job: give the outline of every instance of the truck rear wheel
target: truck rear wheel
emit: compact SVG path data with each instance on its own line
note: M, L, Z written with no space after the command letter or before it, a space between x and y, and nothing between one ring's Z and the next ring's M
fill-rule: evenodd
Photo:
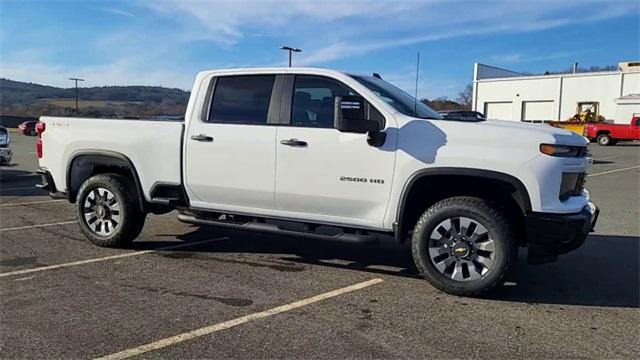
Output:
M611 137L607 134L599 134L597 138L597 143L601 146L607 146L611 145L612 141Z
M87 179L80 188L76 202L77 217L82 231L89 241L96 245L103 247L122 247L133 241L139 234L144 226L145 214L141 211L137 199L134 183L124 176L117 174L100 174Z
M452 197L436 203L423 213L415 226L412 238L412 252L414 261L418 270L433 286L447 293L464 296L473 296L502 284L507 273L515 262L517 253L517 243L513 237L508 220L500 210L482 199L473 197Z

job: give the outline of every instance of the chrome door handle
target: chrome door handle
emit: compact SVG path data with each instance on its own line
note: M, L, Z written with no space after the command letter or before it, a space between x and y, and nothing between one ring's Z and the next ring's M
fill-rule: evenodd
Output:
M292 139L285 140L281 140L280 143L284 145L295 147L305 147L308 145L307 142L292 138Z
M193 140L204 142L211 142L213 141L213 137L205 135L206 134L200 134L196 135L192 135L191 138Z

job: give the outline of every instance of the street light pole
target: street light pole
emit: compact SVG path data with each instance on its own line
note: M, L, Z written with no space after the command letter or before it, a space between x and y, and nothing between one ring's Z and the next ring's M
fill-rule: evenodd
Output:
M296 48L295 48L288 46L281 46L280 49L289 51L288 52L288 66L291 67L292 65L292 53L295 52L300 52L303 50Z
M84 79L78 78L69 78L69 80L75 81L75 99L76 111L75 113L77 118L79 116L78 95L79 95L78 88L78 81L84 81Z

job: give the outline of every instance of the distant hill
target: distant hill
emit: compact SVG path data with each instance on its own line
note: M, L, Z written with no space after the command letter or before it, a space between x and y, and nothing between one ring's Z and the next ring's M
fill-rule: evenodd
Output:
M94 87L80 88L79 92L80 108L80 115L89 116L135 116L142 117L158 115L183 115L190 93L183 90L153 86L104 86L102 87ZM0 109L3 115L33 116L52 115L73 115L75 111L75 88L61 88L17 81L2 78L0 82Z

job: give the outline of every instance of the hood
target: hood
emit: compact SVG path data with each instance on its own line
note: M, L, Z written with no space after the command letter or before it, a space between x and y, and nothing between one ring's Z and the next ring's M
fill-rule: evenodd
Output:
M579 146L585 146L589 143L584 137L574 132L558 128L545 124L536 124L513 121L499 120L487 120L479 124L483 124L488 127L497 129L508 129L513 130L517 133L521 131L523 136L531 136L535 134L545 138L551 137L554 140L553 143L557 144Z
M475 142L483 142L483 141L500 144L518 146L526 144L532 144L538 146L543 143L548 144L556 144L576 146L586 146L589 142L584 137L574 132L558 128L545 124L534 124L515 121L497 120L488 120L477 122L460 121L450 120L428 120L406 117L405 120L409 122L420 121L428 121L438 128L447 133L447 137L454 138L472 140Z

